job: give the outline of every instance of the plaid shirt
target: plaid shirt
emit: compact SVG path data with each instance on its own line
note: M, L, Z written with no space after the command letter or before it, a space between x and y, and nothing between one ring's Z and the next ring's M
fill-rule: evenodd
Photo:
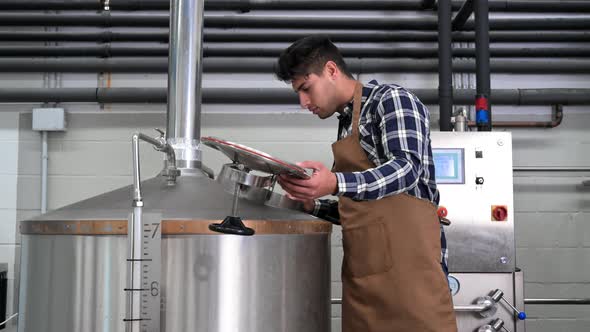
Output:
M439 202L439 194L434 177L435 173L430 141L429 122L429 111L414 94L397 85L380 85L374 80L363 87L361 113L359 122L360 144L376 167L360 172L335 172L338 182L337 196L342 196L357 200L376 200L396 194L405 193L431 202L437 206ZM339 224L338 202L334 200L322 199L316 201L315 208L312 214L318 217ZM352 102L347 105L339 116L339 127L338 140L352 134ZM446 270L447 253L446 241L441 225L441 262Z

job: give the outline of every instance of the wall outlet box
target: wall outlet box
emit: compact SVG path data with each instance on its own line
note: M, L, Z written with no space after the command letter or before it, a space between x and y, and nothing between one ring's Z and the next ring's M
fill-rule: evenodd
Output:
M36 131L66 131L66 125L65 110L62 108L34 108L33 111L32 129Z

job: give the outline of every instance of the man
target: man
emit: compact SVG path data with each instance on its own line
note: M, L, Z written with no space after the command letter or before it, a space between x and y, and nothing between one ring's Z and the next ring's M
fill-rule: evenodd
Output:
M379 85L375 80L364 86L353 78L336 46L325 36L310 36L297 41L281 54L276 69L277 78L291 83L302 105L323 120L339 112L338 141L333 144L334 164L332 171L319 162L307 161L298 165L315 170L310 179L303 180L281 175L278 181L292 199L303 201L306 211L322 218L342 224L344 256L342 270L343 293L342 314L343 331L365 332L420 331L457 331L451 296L446 279L446 242L436 212L439 196L435 181L429 131L429 111L411 92L395 85ZM321 200L317 198L331 194L339 196L339 201Z

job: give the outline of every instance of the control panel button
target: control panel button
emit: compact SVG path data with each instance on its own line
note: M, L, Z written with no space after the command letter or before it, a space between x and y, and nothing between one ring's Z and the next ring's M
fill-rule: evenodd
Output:
M448 214L448 210L443 206L442 206L438 208L437 213L439 218L446 218Z
M492 206L492 220L495 221L506 221L508 216L508 211L507 206L501 205L494 205L496 206Z

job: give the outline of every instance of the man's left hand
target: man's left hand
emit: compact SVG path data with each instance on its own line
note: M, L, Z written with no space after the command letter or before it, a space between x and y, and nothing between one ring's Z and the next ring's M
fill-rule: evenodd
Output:
M307 161L296 164L301 167L313 169L313 173L310 179L305 180L285 175L280 175L278 179L279 183L288 194L290 198L302 201L318 198L327 195L334 194L337 190L337 180L336 175L332 172L320 162L312 161Z

